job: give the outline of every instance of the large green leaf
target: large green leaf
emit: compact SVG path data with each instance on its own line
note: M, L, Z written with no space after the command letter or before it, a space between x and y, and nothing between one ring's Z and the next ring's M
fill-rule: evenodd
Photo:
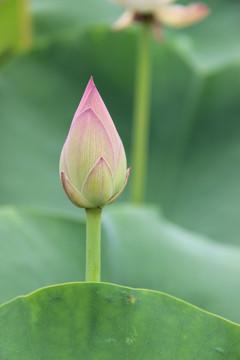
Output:
M128 205L110 206L103 211L102 268L102 280L128 286L153 289L163 291L179 297L203 308L238 322L240 322L239 304L240 300L239 278L240 274L240 251L232 247L215 243L182 230L163 219L156 210L149 208L135 208ZM0 301L3 302L21 294L26 294L40 287L63 282L84 280L85 264L85 222L82 216L84 212L79 211L78 217L56 213L47 213L37 210L11 208L7 207L1 209L0 218L0 274Z
M240 359L240 330L239 326L207 313L176 299L161 293L144 290L139 290L107 284L81 283L76 283L46 288L25 297L20 297L0 307L0 327L1 359L22 360L42 359L75 360L79 359L90 360L94 359L103 360L120 360L124 359L159 360L171 359L176 360L190 359L207 360L216 360L220 359L236 360Z

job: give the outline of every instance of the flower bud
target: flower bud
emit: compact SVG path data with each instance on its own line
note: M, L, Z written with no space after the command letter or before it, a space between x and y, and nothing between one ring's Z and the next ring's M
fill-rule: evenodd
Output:
M60 168L61 180L65 193L76 206L84 208L93 208L102 207L115 201L124 189L127 183L130 171L126 166L126 157L122 142L106 107L102 99L97 90L92 78L91 78L88 84L75 114L66 140L63 147L60 159Z

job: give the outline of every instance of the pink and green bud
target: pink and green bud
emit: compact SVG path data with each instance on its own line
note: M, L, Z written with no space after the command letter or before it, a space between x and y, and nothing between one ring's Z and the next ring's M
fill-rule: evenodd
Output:
M111 203L119 197L126 185L129 177L130 169L127 170L126 157L122 142L116 129L109 113L91 77L75 114L66 140L63 147L60 160L60 168L61 180L65 193L76 206L83 208L93 208L102 207Z

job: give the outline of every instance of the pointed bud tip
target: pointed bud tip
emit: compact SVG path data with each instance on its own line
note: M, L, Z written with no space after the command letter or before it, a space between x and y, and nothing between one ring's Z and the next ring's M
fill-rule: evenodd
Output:
M126 176L127 182L129 177L130 176L131 170L131 168L130 167L127 169Z
M96 88L96 86L94 82L93 76L91 75L86 87L83 95L83 98L85 93L87 96L88 96L92 89L95 88Z
M131 172L131 168L129 168L127 170L126 177L126 181L127 183Z
M81 111L77 116L77 118L81 117L81 118L87 115L87 116L90 115L97 116L95 112L91 107L88 107L84 109L81 109Z
M88 84L89 84L93 86L95 86L94 80L92 75L91 74Z
M87 107L86 109L82 110L82 113L81 111L77 118L80 119L78 120L85 118L86 120L86 117L91 117L92 119L98 121L96 122L101 122L101 121L96 113L92 107Z

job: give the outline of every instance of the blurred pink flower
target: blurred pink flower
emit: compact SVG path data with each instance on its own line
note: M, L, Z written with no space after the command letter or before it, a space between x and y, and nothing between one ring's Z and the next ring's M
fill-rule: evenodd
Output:
M203 3L191 3L185 6L184 5L174 4L175 0L109 0L119 4L127 8L127 11L118 19L114 25L114 29L119 30L128 26L136 19L144 15L148 15L152 17L155 22L158 21L162 25L173 27L183 27L191 25L196 23L204 19L208 15L210 11L208 7Z

